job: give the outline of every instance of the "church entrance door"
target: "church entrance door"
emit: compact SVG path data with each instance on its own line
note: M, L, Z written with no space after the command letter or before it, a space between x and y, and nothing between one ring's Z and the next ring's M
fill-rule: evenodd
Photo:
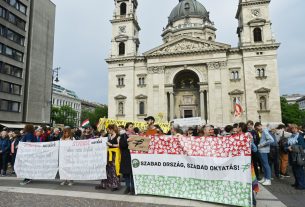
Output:
M196 73L190 70L182 70L175 76L174 80L175 108L174 107L175 114L174 118L188 118L200 116L200 105L199 82L199 78Z

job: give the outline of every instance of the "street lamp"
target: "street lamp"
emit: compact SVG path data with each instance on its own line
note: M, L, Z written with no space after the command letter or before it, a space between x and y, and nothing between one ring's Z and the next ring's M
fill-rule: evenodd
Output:
M58 78L60 67L58 67L53 69L52 70L52 79L51 94L51 99L50 103L51 101L50 108L50 125L53 126L52 113L53 97L53 90L54 80L56 83L59 82L59 78Z

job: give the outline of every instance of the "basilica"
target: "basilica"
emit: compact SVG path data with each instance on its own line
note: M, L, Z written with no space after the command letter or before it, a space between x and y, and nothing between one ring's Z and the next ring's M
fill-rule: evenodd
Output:
M234 46L216 41L216 28L207 10L203 4L204 0L179 0L169 15L167 24L162 31L163 44L156 47L142 54L138 52L140 41L139 37L140 27L136 13L138 5L138 0L115 0L115 9L112 21L112 28L111 55L105 60L108 64L109 82L108 102L109 106L109 118L133 121L142 121L148 115L161 116L164 122L179 118L201 117L204 123L223 125L239 121L251 120L256 121L260 120L264 123L275 123L281 122L281 115L277 58L277 50L280 44L273 38L269 10L271 0L239 0L236 9L237 29L236 37L239 41L238 46ZM243 112L239 117L234 116L234 107L236 102L241 104Z

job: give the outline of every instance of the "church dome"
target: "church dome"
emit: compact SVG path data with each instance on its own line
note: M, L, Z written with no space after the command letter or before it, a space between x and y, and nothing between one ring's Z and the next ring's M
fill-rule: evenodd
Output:
M196 0L179 0L179 2L177 6L173 9L169 17L169 23L175 22L175 21L186 18L187 17L197 17L202 18L209 21L209 13L206 9L201 3Z

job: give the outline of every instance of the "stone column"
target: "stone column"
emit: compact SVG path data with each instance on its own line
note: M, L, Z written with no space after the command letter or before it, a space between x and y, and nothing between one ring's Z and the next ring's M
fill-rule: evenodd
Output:
M200 92L200 115L202 119L205 119L205 107L204 96L204 92L202 89Z
M174 107L174 92L169 92L170 96L170 120L171 122L174 118L174 110L175 112Z
M206 99L207 103L207 108L206 106L207 110L207 114L206 112L207 116L206 119L208 124L210 117L210 112L209 108L210 110L209 103L209 93L207 89L206 92L206 97L207 101Z

